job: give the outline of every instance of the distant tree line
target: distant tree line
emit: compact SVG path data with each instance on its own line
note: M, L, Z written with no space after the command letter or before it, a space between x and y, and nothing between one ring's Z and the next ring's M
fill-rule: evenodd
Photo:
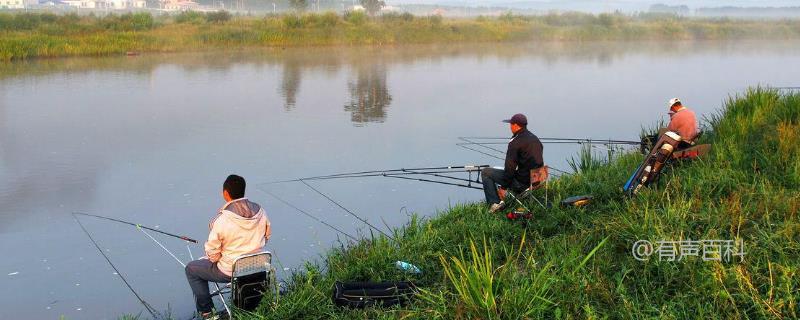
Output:
M703 7L695 9L694 12L686 5L678 5L654 4L649 7L649 12L659 14L667 14L685 16L691 15L713 17L796 17L800 16L800 7L737 7L733 6L713 7Z
M800 16L800 7L741 7L725 6L727 7L703 8L698 8L695 12L696 15L703 16L719 16L742 17L796 17Z
M663 13L681 15L688 15L692 12L689 7L685 5L677 5L671 6L673 5L659 4L654 4L649 8L649 12L654 13Z

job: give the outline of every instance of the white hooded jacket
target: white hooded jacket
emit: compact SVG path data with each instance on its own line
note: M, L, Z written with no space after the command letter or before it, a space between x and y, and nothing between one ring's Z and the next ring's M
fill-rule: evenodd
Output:
M222 206L217 215L209 224L210 231L208 240L205 244L205 251L208 258L211 262L216 262L219 270L231 277L233 263L236 258L245 254L262 251L271 234L270 222L263 208L259 205L243 197L229 202Z

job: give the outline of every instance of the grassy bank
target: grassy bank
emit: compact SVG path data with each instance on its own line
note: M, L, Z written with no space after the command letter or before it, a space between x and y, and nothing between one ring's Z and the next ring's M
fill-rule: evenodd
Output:
M670 16L630 16L619 14L604 14L596 15L573 13L527 16L506 15L471 19L446 19L439 16L420 17L407 14L389 14L373 18L357 12L343 15L333 13L296 15L292 14L262 17L232 17L226 13L213 13L205 14L188 12L173 16L153 16L147 13L103 16L56 15L44 13L0 14L0 60L6 61L36 57L49 57L123 54L129 51L144 52L163 52L205 50L209 48L225 48L342 45L390 45L420 43L527 41L651 40L800 38L800 20L768 21L752 21L721 19L693 19Z
M631 200L623 197L620 187L643 158L637 154L625 154L604 164L582 166L586 171L550 181L550 196L556 200L579 194L594 194L595 200L589 207L540 209L527 227L488 213L483 204L457 206L430 219L412 218L406 226L395 231L396 242L380 237L340 246L327 253L322 266L309 265L288 282L289 293L274 300L266 298L259 311L241 318L266 319L384 319L397 318L418 319L441 318L469 319L574 318L665 318L669 319L798 318L800 295L800 191L800 94L781 94L775 91L755 89L727 100L723 110L707 124L710 129L701 139L714 145L713 153L705 159L668 167L660 181ZM413 303L405 308L348 310L333 307L330 297L334 280L412 280L424 290ZM744 240L746 254L743 261L734 257L731 262L707 261L690 256L682 261L635 260L630 250L635 241L688 240ZM422 268L422 275L406 275L394 269L393 261L406 260Z

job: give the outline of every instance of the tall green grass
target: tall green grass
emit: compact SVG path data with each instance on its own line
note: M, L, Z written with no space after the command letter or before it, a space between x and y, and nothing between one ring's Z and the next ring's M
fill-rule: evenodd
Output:
M662 40L719 39L787 39L800 37L800 20L771 21L716 19L693 19L674 16L655 15L591 14L571 13L524 16L507 14L496 17L480 17L472 19L449 19L438 16L415 16L408 14L388 14L372 18L361 12L351 12L341 15L335 13L270 15L265 17L233 16L226 12L186 12L171 16L153 16L147 13L96 16L58 15L47 13L0 13L0 60L5 61L41 57L120 54L131 51L154 52L273 46L372 45L391 45L417 43L524 41Z
M730 98L710 122L701 142L713 144L712 154L703 159L673 164L666 169L661 179L634 199L622 196L622 185L643 158L636 153L625 154L595 168L553 180L548 191L557 200L580 194L594 194L594 203L582 208L556 206L534 212L534 219L523 225L489 213L483 204L460 204L427 220L414 216L407 225L394 231L395 242L380 236L340 245L330 251L318 265L311 264L288 280L289 293L277 299L268 296L257 312L239 314L244 319L528 319L617 318L790 319L800 317L800 191L800 95L756 88ZM348 310L334 307L330 298L333 281L408 280L423 288L417 299L408 306L383 309ZM746 254L743 261L706 261L692 256L681 261L635 260L630 252L635 241L686 240L744 240ZM408 274L395 269L393 261L406 260L422 268L423 274Z

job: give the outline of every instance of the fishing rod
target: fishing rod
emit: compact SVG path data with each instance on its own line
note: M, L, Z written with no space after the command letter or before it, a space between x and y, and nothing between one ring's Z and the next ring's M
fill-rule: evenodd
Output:
M378 177L400 176L407 175L425 175L460 181L480 183L480 180L472 180L472 171L455 171L449 170L447 171L444 170L440 171L417 171L385 172L370 174L343 175L332 177L319 177L299 179L298 182L307 181L332 180L333 179L351 179L355 178ZM450 176L445 174L462 173L464 172L469 173L469 179Z
M417 174L422 171L447 171L445 172L434 172L437 173L454 173L475 171L479 171L483 168L489 167L487 165L466 165L462 166L449 166L433 167L411 168L406 168L383 170L374 170L342 173L300 178L268 182L263 184L272 184L294 182L300 182L303 180L320 180L344 178L363 177L369 177L382 176L386 174L402 173Z
M190 238L186 236L178 235L166 232L160 230L145 226L139 224L117 219L108 217L91 214L80 212L73 212L73 215L80 215L92 217L116 222L136 227L140 229L144 229L159 233L165 235L176 238L186 241L194 243L198 243L198 241L194 239Z
M582 138L538 138L544 144L571 144L575 143L580 144L584 143L605 144L636 145L640 145L643 143L639 141L604 139ZM509 140L509 138L493 137L459 137L459 139L468 143L468 144L485 145L496 145L507 144L507 141L494 141L497 140ZM489 140L493 142L477 141L474 140Z
M78 213L72 213L73 217L90 240L112 268L115 272L128 288L151 315L155 319L159 318L158 312L139 295L125 278L124 276L100 247L99 245L77 217Z
M342 175L329 177L314 177L298 179L296 182L305 181L331 180L336 179L351 179L356 178L377 177L381 177L391 175L427 175L436 176L444 178L454 179L468 181L466 179L443 175L443 174L466 173L476 172L476 170L467 171L465 170L458 171L448 170L426 171L415 171L406 169L406 171L390 171L367 174ZM288 182L293 182L295 181L285 181Z
M469 150L477 152L482 154L496 159L505 161L505 158L499 156L495 154L491 154L487 152L480 150L468 147L468 145L477 145L486 148L499 154L505 154L505 152L501 150L483 145L477 144L471 142L469 143L457 143L456 145ZM552 166L547 166L551 169L559 173L558 175L566 174L567 175L572 174L572 173L556 168ZM495 139L500 139L499 137Z
M479 179L480 175L476 176L475 180L472 180L472 173L475 171L466 171L470 177L466 179L464 178L455 177L446 175L447 174L460 173L464 171L448 172L443 172L431 171L429 172L409 172L406 174L413 175L426 175L443 178L470 183L474 182L475 183L482 183ZM391 174L394 175L401 175L399 174Z
M453 183L441 181L432 180L420 178L411 178L403 176L397 175L385 175L385 177L403 179L415 181L425 182L429 182L434 183L446 185L456 186L474 189L481 190L483 190L483 188L470 185L471 184L463 184ZM469 181L472 182L476 182L474 181Z

